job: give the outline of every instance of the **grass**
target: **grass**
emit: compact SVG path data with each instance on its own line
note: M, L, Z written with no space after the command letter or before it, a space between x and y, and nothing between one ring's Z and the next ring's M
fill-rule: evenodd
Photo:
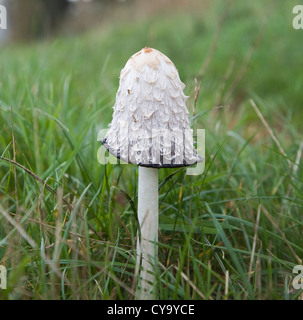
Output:
M124 21L72 38L58 38L35 44L9 46L0 50L0 155L5 158L0 160L0 264L8 269L7 290L0 290L0 299L134 299L137 221L136 215L137 167L130 165L100 165L97 161L97 133L110 122L120 71L130 56L146 45L157 48L171 58L179 70L181 79L187 84L185 93L190 96L188 107L192 114L194 105L195 77L200 85L200 94L195 107L194 127L206 129L206 171L200 176L186 176L185 170L160 169L160 210L159 263L155 267L158 299L299 299L303 292L292 288L293 267L301 263L303 252L302 208L303 204L301 155L302 151L302 100L301 85L303 80L300 48L303 32L292 29L292 3L275 0L266 5L261 1L246 3L237 0L227 9L227 2L216 1L201 11L161 15L131 22ZM265 124L256 112L255 105L263 116ZM22 167L13 164L14 157Z

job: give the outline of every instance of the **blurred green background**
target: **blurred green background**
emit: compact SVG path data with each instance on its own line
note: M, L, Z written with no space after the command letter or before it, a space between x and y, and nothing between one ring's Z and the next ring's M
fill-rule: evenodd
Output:
M295 30L292 25L294 1L191 0L187 1L74 1L15 0L3 2L8 12L8 29L0 31L0 155L5 158L0 161L0 264L7 266L9 288L0 292L2 299L134 299L134 269L135 259L137 171L136 166L100 165L97 161L97 132L110 124L121 70L130 56L146 46L158 49L174 62L184 83L193 126L206 129L206 170L201 176L193 177L186 176L185 170L160 170L160 218L159 265L155 266L157 274L157 291L160 299L299 299L303 292L292 288L292 267L302 262L302 144L303 30ZM10 162L15 157L16 161L36 175L32 175ZM256 104L265 120L265 125L251 104ZM22 236L20 226L32 241ZM199 100L194 99L198 86Z

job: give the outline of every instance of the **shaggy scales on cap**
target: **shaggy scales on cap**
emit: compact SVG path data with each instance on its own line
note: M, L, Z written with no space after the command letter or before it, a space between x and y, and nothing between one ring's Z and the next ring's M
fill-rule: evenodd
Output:
M141 166L158 168L165 167L178 167L192 165L203 160L194 148L192 135L186 102L187 98L182 91L186 87L181 81L177 70L172 61L159 51L151 48L145 47L128 60L120 75L120 81L115 103L113 117L110 128L101 143L115 156L126 162Z

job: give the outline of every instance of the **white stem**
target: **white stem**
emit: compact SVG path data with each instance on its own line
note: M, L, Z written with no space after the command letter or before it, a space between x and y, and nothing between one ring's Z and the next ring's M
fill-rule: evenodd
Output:
M139 296L140 300L153 298L152 288L155 281L153 273L155 264L157 260L157 252L158 232L158 169L142 167L139 167L138 199L138 216L141 233L141 240L138 235L137 250L137 266L139 266L141 261L142 270L140 274L141 282L139 282Z

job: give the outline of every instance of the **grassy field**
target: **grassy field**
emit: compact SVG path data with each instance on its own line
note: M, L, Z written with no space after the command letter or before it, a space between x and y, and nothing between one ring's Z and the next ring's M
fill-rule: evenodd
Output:
M228 5L228 1L213 1L202 6L200 10L157 14L144 19L122 19L85 34L67 38L62 37L35 44L13 45L0 49L0 262L8 269L7 290L0 290L0 299L135 299L135 275L137 220L136 216L138 168L132 165L99 165L96 152L100 146L97 136L99 130L107 127L111 119L120 72L129 57L146 45L162 51L174 62L186 87L185 94L189 95L188 106L194 127L206 129L206 149L205 172L199 176L187 176L185 169L161 169L159 186L160 210L159 262L155 267L157 281L155 285L159 299L300 299L303 291L292 288L293 266L302 264L303 248L302 135L303 62L302 57L303 30L294 30L292 25L294 1L260 1L246 2L238 0ZM200 91L193 115L196 77Z

